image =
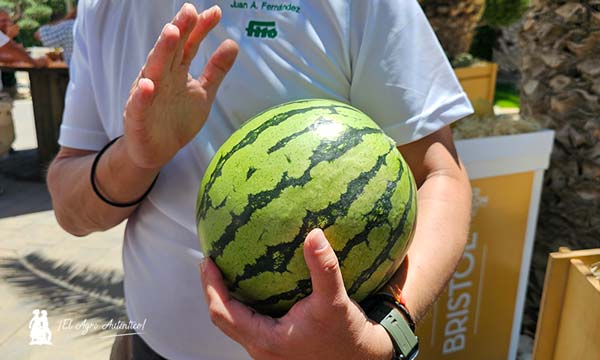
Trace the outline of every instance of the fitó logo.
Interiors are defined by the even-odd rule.
[[[276,23],[273,21],[269,22],[257,21],[251,20],[248,24],[247,28],[245,29],[248,37],[264,38],[267,37],[272,39],[275,38],[278,34],[276,27]]]

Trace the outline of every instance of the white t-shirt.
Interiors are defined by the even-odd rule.
[[[0,48],[7,44],[10,40],[11,39],[7,36],[1,31],[0,32]]]
[[[294,0],[287,2],[222,2],[223,20],[205,40],[192,66],[191,74],[197,76],[211,53],[223,39],[232,38],[240,44],[241,51],[233,68],[222,84],[207,122],[198,135],[163,168],[153,191],[128,220],[124,246],[125,291],[128,314],[131,320],[138,322],[148,320],[141,336],[156,352],[170,359],[248,359],[247,353],[212,325],[207,314],[197,267],[202,257],[197,237],[194,211],[198,187],[207,165],[218,148],[242,122],[268,107],[295,99],[321,97],[347,102],[365,111],[399,144],[415,141],[472,112],[468,99],[460,87],[416,0],[384,0],[362,1],[334,0]],[[97,1],[81,0],[75,34],[75,47],[71,65],[71,77],[59,143],[64,146],[82,149],[98,150],[110,140],[123,132],[122,115],[130,87],[164,23],[184,2],[176,0],[172,12],[164,0]],[[216,1],[191,1],[199,9],[210,8]]]

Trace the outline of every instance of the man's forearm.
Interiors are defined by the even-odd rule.
[[[467,240],[470,215],[471,193],[470,186],[466,173],[464,169],[450,174],[446,173],[433,174],[425,180],[419,190],[417,225],[413,240],[408,253],[408,260],[403,272],[399,272],[391,282],[400,284],[408,306],[417,322],[423,317],[445,287],[460,260]]]
[[[0,49],[0,60],[7,62],[25,62],[30,64],[35,65],[35,62],[24,49],[18,46],[15,42],[11,40],[2,47]]]
[[[117,225],[125,219],[135,210],[136,206],[121,208],[112,206],[102,201],[93,191],[90,180],[91,167],[96,153],[62,147],[60,152],[50,166],[47,181],[56,215],[58,221],[64,229],[74,235],[81,236],[97,231],[105,230]],[[146,191],[158,173],[158,169],[145,169],[137,167],[128,159],[123,137],[110,147],[101,157],[96,170],[96,183],[104,196],[115,202],[128,202],[138,198]]]

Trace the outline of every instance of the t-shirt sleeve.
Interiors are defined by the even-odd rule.
[[[2,47],[7,44],[10,40],[9,37],[5,35],[1,30],[0,32],[0,47]]]
[[[74,27],[74,50],[70,65],[70,79],[65,98],[65,106],[58,143],[62,146],[86,150],[100,150],[109,140],[101,121],[95,98],[91,73],[94,69],[90,65],[88,54],[88,46],[93,46],[93,39],[88,39],[85,28],[85,6],[79,6],[78,15]]]
[[[473,112],[471,104],[461,87],[428,21],[416,0],[376,0],[370,1],[354,0],[351,7],[350,48],[353,73],[350,94],[350,103],[370,115],[399,146],[420,139]]]

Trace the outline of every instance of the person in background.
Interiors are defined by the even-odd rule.
[[[14,71],[3,71],[5,72],[0,72],[1,76],[0,90],[2,90],[10,95],[11,98],[15,98],[17,94],[17,85],[15,73]],[[0,17],[0,31],[2,31],[11,39],[18,35],[20,29],[18,25],[14,23],[8,15],[8,11],[3,11]]]
[[[35,67],[42,67],[46,65],[47,61],[45,57],[39,58],[32,58],[21,45],[15,42],[12,38],[17,35],[19,30],[17,25],[13,24],[9,14],[5,9],[0,9],[0,62],[7,63],[15,63],[20,62],[28,64]]]
[[[75,21],[77,11],[76,7],[70,11],[60,20],[41,26],[35,34],[35,38],[39,41],[46,47],[61,47],[63,50],[64,61],[69,65],[73,49],[73,28]]]

